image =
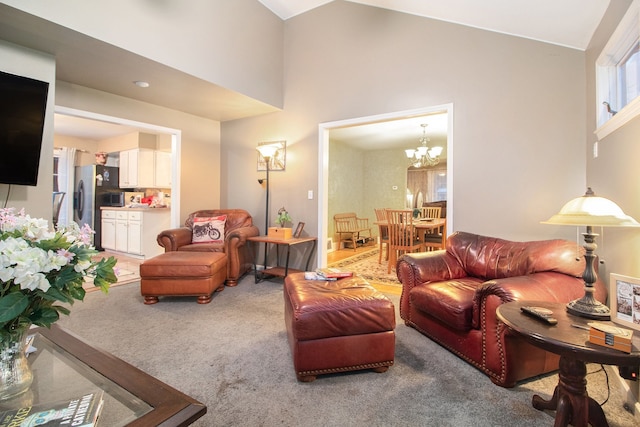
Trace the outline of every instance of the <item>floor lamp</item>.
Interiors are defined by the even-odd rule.
[[[593,233],[592,226],[611,227],[639,227],[640,225],[636,220],[625,214],[619,206],[608,199],[596,196],[590,187],[584,196],[576,198],[565,204],[558,214],[554,215],[548,220],[541,223],[561,225],[586,226],[586,232],[583,233],[586,265],[583,274],[585,286],[585,295],[581,298],[567,303],[567,311],[571,314],[591,319],[604,320],[610,320],[610,311],[608,307],[595,299],[594,294],[594,284],[597,280],[597,274],[594,266],[596,245],[595,241],[598,234]]]
[[[265,221],[265,235],[268,235],[269,217],[269,178],[270,162],[273,157],[279,148],[275,145],[261,145],[257,147],[257,149],[265,160],[266,168],[266,198]],[[258,180],[259,183],[262,184],[262,180]]]

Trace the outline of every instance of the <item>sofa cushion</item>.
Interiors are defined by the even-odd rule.
[[[577,248],[575,243],[563,240],[556,240],[521,242],[514,242],[492,237],[483,236],[462,232],[457,232],[450,236],[446,244],[446,250],[456,258],[468,275],[487,280],[525,275],[545,271],[552,271],[574,276],[579,278],[584,270],[584,264],[582,248]]]
[[[193,228],[192,243],[220,243],[224,242],[225,234],[225,223],[227,218],[225,214],[220,216],[210,217],[198,217],[194,218]]]
[[[474,296],[477,288],[483,283],[480,279],[469,277],[460,279],[429,283],[417,286],[412,289],[409,294],[410,304],[417,309],[442,322],[454,329],[461,331],[469,331],[472,327],[472,323]]]

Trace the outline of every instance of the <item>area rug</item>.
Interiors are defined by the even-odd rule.
[[[389,285],[400,285],[394,267],[389,274],[387,271],[387,263],[384,258],[383,252],[382,263],[378,264],[378,259],[379,249],[373,248],[372,250],[360,253],[351,257],[330,264],[327,266],[351,271],[371,282]]]

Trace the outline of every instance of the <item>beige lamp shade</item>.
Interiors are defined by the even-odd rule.
[[[278,149],[278,145],[261,145],[257,147],[257,149],[264,158],[270,158],[274,156]]]
[[[561,210],[546,221],[542,221],[543,224],[569,225],[580,226],[635,227],[640,227],[640,224],[633,218],[625,214],[617,204],[603,197],[596,196],[589,187],[585,195],[574,199],[565,204]]]

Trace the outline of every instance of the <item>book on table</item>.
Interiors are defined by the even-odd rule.
[[[105,393],[101,390],[93,390],[75,398],[33,405],[11,410],[7,410],[0,412],[0,427],[54,426],[92,427],[97,425],[97,421],[103,406],[103,395]]]
[[[350,277],[354,276],[352,271],[337,269],[339,268],[316,268],[316,273],[321,276],[328,279],[333,279]]]

